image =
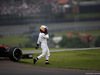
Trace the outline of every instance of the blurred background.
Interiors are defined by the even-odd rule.
[[[100,0],[0,0],[0,45],[11,47],[17,46],[23,48],[34,48],[35,45],[38,37],[40,25],[46,25],[48,26],[48,30],[50,37],[49,41],[48,39],[48,44],[50,48],[79,48],[96,47],[100,47]]]

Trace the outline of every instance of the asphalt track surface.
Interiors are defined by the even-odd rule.
[[[90,70],[83,70],[73,69],[69,69],[55,68],[40,67],[36,66],[26,65],[14,62],[11,61],[6,58],[0,58],[0,75],[100,75],[100,71]],[[74,49],[69,49],[72,50]],[[80,49],[83,50],[85,49]]]
[[[1,60],[0,61],[0,75],[100,75],[100,71],[88,70],[83,70],[69,69],[54,68],[40,67],[36,66],[26,65],[14,62],[13,62],[9,60],[3,59]]]

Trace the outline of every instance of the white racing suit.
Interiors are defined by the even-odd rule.
[[[47,43],[47,39],[49,39],[49,35],[48,34],[44,35],[46,34],[40,32],[39,35],[37,43],[38,44],[42,43],[41,44],[42,52],[43,53],[36,58],[40,59],[46,55],[46,60],[49,60],[50,53],[49,50]]]

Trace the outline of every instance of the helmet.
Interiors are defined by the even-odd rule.
[[[47,31],[48,27],[45,25],[41,25],[40,30],[40,31],[45,32]]]

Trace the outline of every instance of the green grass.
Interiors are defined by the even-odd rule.
[[[45,65],[45,57],[44,57],[41,59],[37,61],[36,65],[33,64],[33,60],[31,59],[21,59],[20,63],[22,63],[35,66],[40,66],[49,67],[62,68],[77,69],[93,70],[100,70],[100,49],[95,49],[97,50],[89,50],[79,51],[81,50],[77,51],[71,51],[57,52],[51,52],[50,60],[49,60],[51,64],[49,65]],[[33,56],[33,58],[35,58],[39,55],[41,54],[39,53],[34,53]]]
[[[99,36],[100,34],[100,29],[96,30],[92,30],[86,31],[75,31],[75,33],[78,33],[89,34],[95,37],[95,36]],[[57,36],[61,36],[65,35],[68,36],[69,34],[69,32],[58,32],[60,33],[55,32],[54,35]]]
[[[10,47],[19,46],[19,44],[22,48],[24,46],[27,41],[29,41],[29,40],[26,36],[22,36],[18,35],[19,36],[8,36],[0,37],[0,45],[4,45]]]
[[[31,44],[30,43],[30,40],[26,35],[18,35],[14,36],[6,36],[0,37],[0,45],[4,45],[10,47],[12,47],[17,46],[22,48],[25,47],[26,42],[27,43]],[[75,32],[77,33],[90,34],[92,35],[94,42],[95,40],[100,34],[100,30],[89,30],[91,31],[87,31]],[[69,32],[58,32],[60,33],[57,32],[53,33],[50,34],[54,34],[56,36],[64,36],[62,35],[68,36]],[[34,43],[33,46],[35,44],[35,43],[36,42],[31,42],[32,43]],[[77,37],[73,35],[72,35],[72,37]],[[30,49],[28,50],[33,50],[34,48]],[[25,50],[25,49],[24,48],[24,50]]]
[[[80,18],[80,19],[84,19],[85,17],[85,19],[90,18],[100,18],[100,13],[84,13],[82,14],[66,14],[66,16],[68,19],[72,19],[76,17],[76,16]]]

